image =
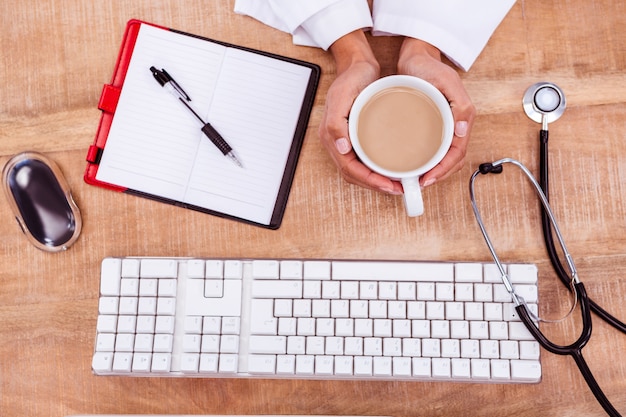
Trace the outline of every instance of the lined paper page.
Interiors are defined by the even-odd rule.
[[[244,167],[238,167],[224,157],[209,143],[202,143],[199,150],[186,201],[193,204],[205,207],[209,205],[216,210],[268,225],[271,218],[298,120],[311,69],[229,47],[226,53],[208,117],[213,126],[221,133],[238,155]]]
[[[213,43],[142,24],[96,178],[103,181],[190,204],[266,225],[270,223],[311,72],[309,68],[234,48],[229,48]],[[192,98],[191,104],[201,117],[215,127],[236,152],[244,167],[238,167],[222,154],[200,131],[201,123],[181,104],[155,81],[149,69],[151,65],[166,69]]]
[[[149,69],[153,66],[166,69],[192,98],[191,104],[202,117],[207,115],[210,103],[226,48],[220,45],[146,25],[141,25],[120,97],[97,174],[95,179],[113,184],[183,202],[193,163],[202,139],[201,124],[180,102],[157,83]]]

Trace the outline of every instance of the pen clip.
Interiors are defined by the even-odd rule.
[[[173,89],[183,98],[187,101],[191,101],[190,97],[165,69],[159,70],[151,65],[150,70],[158,83],[159,83],[163,88],[168,82]]]

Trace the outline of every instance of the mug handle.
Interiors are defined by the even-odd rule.
[[[419,177],[413,177],[409,178],[403,178],[401,181],[404,191],[403,197],[406,211],[408,216],[412,217],[421,216],[424,212],[424,207],[420,184],[419,183]]]

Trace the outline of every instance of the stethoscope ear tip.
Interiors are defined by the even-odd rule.
[[[566,101],[564,93],[556,84],[548,82],[540,82],[530,86],[526,91],[523,97],[523,107],[525,112],[530,119],[538,123],[549,123],[555,121],[560,118],[564,111],[566,106]]]

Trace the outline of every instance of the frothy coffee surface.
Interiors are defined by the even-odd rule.
[[[357,128],[357,132],[362,149],[372,161],[384,169],[396,172],[412,171],[426,164],[436,153],[442,143],[443,133],[443,118],[433,101],[422,93],[406,87],[394,87],[383,90],[372,97],[363,107],[360,113]]]

